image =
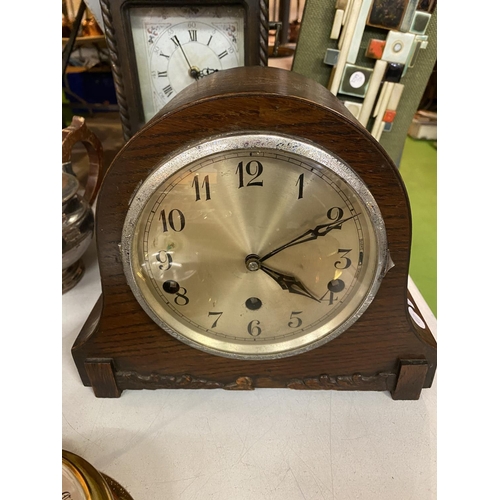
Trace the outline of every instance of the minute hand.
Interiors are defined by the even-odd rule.
[[[358,213],[351,216],[334,222],[317,225],[314,229],[310,229],[298,237],[272,251],[267,254],[258,260],[263,262],[276,254],[289,247],[317,239],[319,237],[324,236],[334,229],[340,229],[345,222],[359,215]]]

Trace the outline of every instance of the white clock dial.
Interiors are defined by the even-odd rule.
[[[131,9],[131,24],[145,121],[148,121],[179,92],[191,84],[222,70],[244,65],[244,11],[240,6],[231,7],[165,8],[160,14],[157,9],[152,16],[146,8]]]

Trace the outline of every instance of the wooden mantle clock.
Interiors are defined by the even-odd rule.
[[[259,66],[237,68],[214,74],[186,88],[124,146],[111,165],[103,181],[96,210],[96,231],[102,293],[71,350],[83,384],[92,387],[97,397],[119,397],[124,389],[186,388],[240,390],[271,388],[390,391],[394,399],[418,399],[423,388],[431,386],[436,368],[436,343],[407,289],[411,236],[411,214],[407,195],[399,173],[385,151],[332,94],[320,84],[289,71]]]

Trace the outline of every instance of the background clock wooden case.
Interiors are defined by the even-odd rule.
[[[394,399],[418,399],[422,388],[431,386],[436,368],[436,343],[428,327],[418,317],[418,310],[407,289],[411,236],[411,216],[407,194],[399,173],[385,151],[332,94],[321,85],[295,73],[272,68],[253,67],[233,69],[218,73],[187,88],[125,145],[113,162],[103,182],[96,210],[96,228],[98,255],[102,284],[102,294],[73,346],[72,353],[84,385],[92,387],[97,397],[118,397],[124,389],[192,388],[253,389],[259,387],[273,387],[299,389],[369,390],[390,391]],[[377,203],[385,223],[387,243],[394,266],[387,272],[373,301],[357,321],[339,336],[307,352],[279,359],[230,359],[193,348],[168,334],[148,316],[136,299],[126,280],[120,250],[122,231],[130,202],[138,188],[162,159],[190,143],[200,142],[218,134],[257,132],[293,136],[313,143],[335,154],[354,170],[367,186]],[[409,312],[408,300],[414,305]]]
[[[138,71],[138,62],[135,56],[134,42],[132,34],[131,21],[131,12],[139,8],[150,8],[152,14],[165,12],[166,8],[180,7],[187,9],[211,8],[236,6],[244,9],[244,66],[260,65],[267,66],[268,40],[268,0],[189,0],[185,1],[169,0],[100,0],[101,5],[106,39],[109,49],[113,75],[124,136],[126,141],[141,128],[146,121],[144,116]]]

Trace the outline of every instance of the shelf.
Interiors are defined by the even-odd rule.
[[[111,67],[108,65],[99,65],[101,66],[90,67],[90,68],[83,66],[68,66],[66,69],[66,73],[69,74],[88,72],[100,73],[111,72]]]
[[[104,35],[100,35],[98,36],[77,37],[75,40],[74,48],[85,45],[90,44],[97,44],[101,47],[106,47],[106,41]],[[62,37],[62,43],[63,47],[69,42],[69,38]]]

